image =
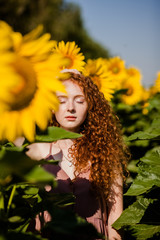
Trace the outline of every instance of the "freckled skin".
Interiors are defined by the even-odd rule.
[[[83,92],[81,88],[77,84],[70,80],[67,80],[63,82],[67,92],[67,95],[58,91],[57,96],[59,99],[60,103],[59,108],[57,112],[55,112],[55,116],[57,121],[60,125],[63,128],[69,131],[75,132],[79,132],[79,129],[81,125],[84,121],[86,117],[88,108],[88,105]]]

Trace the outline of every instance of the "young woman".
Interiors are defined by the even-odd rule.
[[[78,214],[96,227],[98,231],[102,233],[111,240],[121,239],[119,233],[111,226],[120,215],[123,209],[123,192],[122,194],[124,173],[127,163],[127,149],[123,141],[117,116],[113,112],[110,106],[91,79],[74,70],[70,70],[70,78],[62,81],[65,86],[68,94],[65,94],[60,92],[56,93],[60,103],[58,112],[53,113],[52,124],[73,132],[81,133],[83,136],[76,139],[66,139],[51,143],[35,143],[31,145],[27,155],[35,159],[50,158],[61,160],[57,166],[46,165],[47,170],[56,176],[58,183],[57,192],[73,192],[76,198],[74,209]]]

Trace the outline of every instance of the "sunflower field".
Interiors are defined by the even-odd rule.
[[[72,212],[68,207],[74,203],[74,196],[70,194],[51,194],[46,188],[50,186],[55,187],[57,183],[53,176],[44,170],[43,164],[57,164],[57,161],[41,159],[39,162],[29,158],[26,154],[29,144],[37,142],[52,142],[60,139],[81,137],[81,135],[69,132],[56,127],[47,127],[52,116],[52,110],[57,111],[59,102],[56,96],[56,91],[66,92],[61,80],[66,75],[61,73],[61,69],[76,69],[92,79],[109,102],[118,116],[123,127],[124,138],[130,149],[131,157],[128,167],[130,174],[124,187],[124,210],[122,214],[113,225],[116,230],[123,229],[124,233],[124,239],[160,239],[160,233],[160,131],[160,72],[158,73],[153,86],[146,88],[142,85],[140,70],[132,66],[126,68],[125,61],[118,56],[108,58],[86,59],[75,42],[53,41],[49,33],[42,34],[43,27],[40,25],[26,35],[16,32],[4,21],[0,21],[0,73],[1,77],[0,86],[0,210],[0,240],[25,239],[72,239],[78,236],[82,239],[102,238],[92,225]],[[42,228],[34,230],[36,215],[40,215],[42,222]],[[50,213],[51,219],[45,224],[45,211]],[[22,140],[20,145],[16,144],[17,139]]]

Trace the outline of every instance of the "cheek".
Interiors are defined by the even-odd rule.
[[[86,110],[84,114],[84,121],[86,119],[87,113],[89,111]]]
[[[60,119],[63,113],[63,111],[61,106],[60,104],[58,111],[55,112],[55,117],[57,121]]]
[[[85,108],[84,106],[81,110],[80,108],[79,115],[81,117],[84,121],[87,115],[88,109],[87,105]]]
[[[56,116],[57,114],[57,116],[63,113],[64,113],[65,107],[66,109],[65,104],[59,104],[59,108],[58,109],[55,113]]]

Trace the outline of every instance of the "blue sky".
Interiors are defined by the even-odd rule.
[[[70,2],[75,3],[79,5],[81,9],[82,18],[84,22],[84,26],[92,38],[100,43],[110,51],[113,56],[120,56],[126,63],[126,67],[133,66],[137,68],[141,71],[143,76],[142,80],[142,84],[147,87],[153,84],[156,77],[158,71],[160,71],[160,0],[66,0],[66,2]]]

